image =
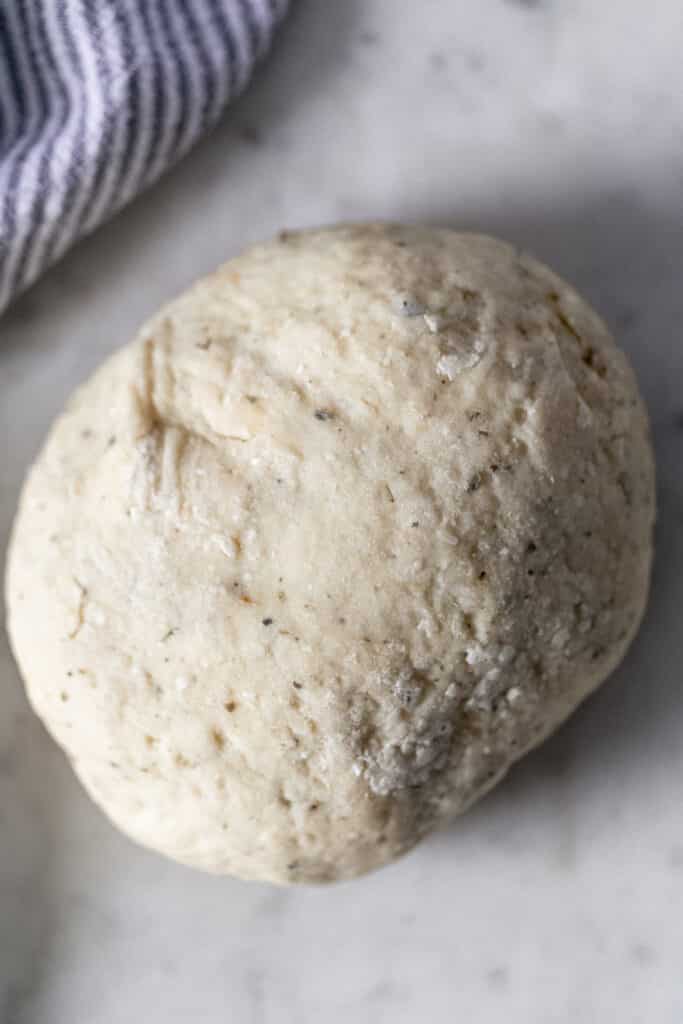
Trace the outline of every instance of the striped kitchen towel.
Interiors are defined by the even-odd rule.
[[[225,104],[244,88],[255,62],[266,52],[276,23],[284,13],[288,0],[0,0],[0,311],[46,267],[60,257],[77,238],[89,232],[146,187],[187,150],[218,117]]]

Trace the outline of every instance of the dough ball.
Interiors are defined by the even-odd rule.
[[[654,505],[653,464],[645,414],[632,372],[599,318],[566,283],[526,255],[494,239],[428,228],[369,225],[284,234],[228,263],[164,309],[80,389],[56,423],[25,487],[13,537],[8,574],[9,629],[32,704],[65,751],[88,792],[120,828],[145,846],[209,871],[277,882],[322,882],[352,877],[392,860],[488,790],[520,756],[549,734],[617,665],[636,631],[647,596]]]

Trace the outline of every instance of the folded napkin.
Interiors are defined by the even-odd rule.
[[[49,264],[58,259],[79,236],[89,232],[148,185],[189,148],[218,117],[225,104],[244,88],[255,62],[267,51],[275,25],[285,11],[288,0],[0,0],[0,311]]]

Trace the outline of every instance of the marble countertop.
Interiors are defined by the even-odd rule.
[[[205,877],[139,849],[115,832],[84,796],[59,752],[30,712],[4,639],[0,640],[0,1024],[118,1024],[123,1021],[258,1024],[404,1024],[448,1020],[532,1024],[600,1022],[678,1024],[683,1020],[683,625],[683,94],[680,69],[683,10],[678,0],[656,0],[647,7],[632,0],[298,0],[267,64],[215,132],[153,190],[76,250],[17,303],[0,323],[0,546],[4,549],[21,479],[49,423],[74,385],[166,298],[245,244],[279,229],[350,218],[425,220],[479,228],[521,242],[575,282],[605,316],[634,362],[651,412],[659,466],[658,556],[648,619],[625,665],[568,724],[471,813],[394,866],[360,881],[328,889],[285,890]]]

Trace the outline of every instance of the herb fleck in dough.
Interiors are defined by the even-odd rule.
[[[78,391],[56,423],[25,485],[10,552],[7,582],[10,634],[33,706],[66,752],[88,792],[118,826],[148,847],[205,870],[279,882],[323,882],[352,877],[390,861],[488,790],[520,756],[550,733],[617,665],[636,631],[647,595],[654,507],[653,465],[646,420],[631,369],[596,315],[569,286],[531,258],[489,238],[426,228],[374,225],[287,234],[230,262],[164,309]]]

